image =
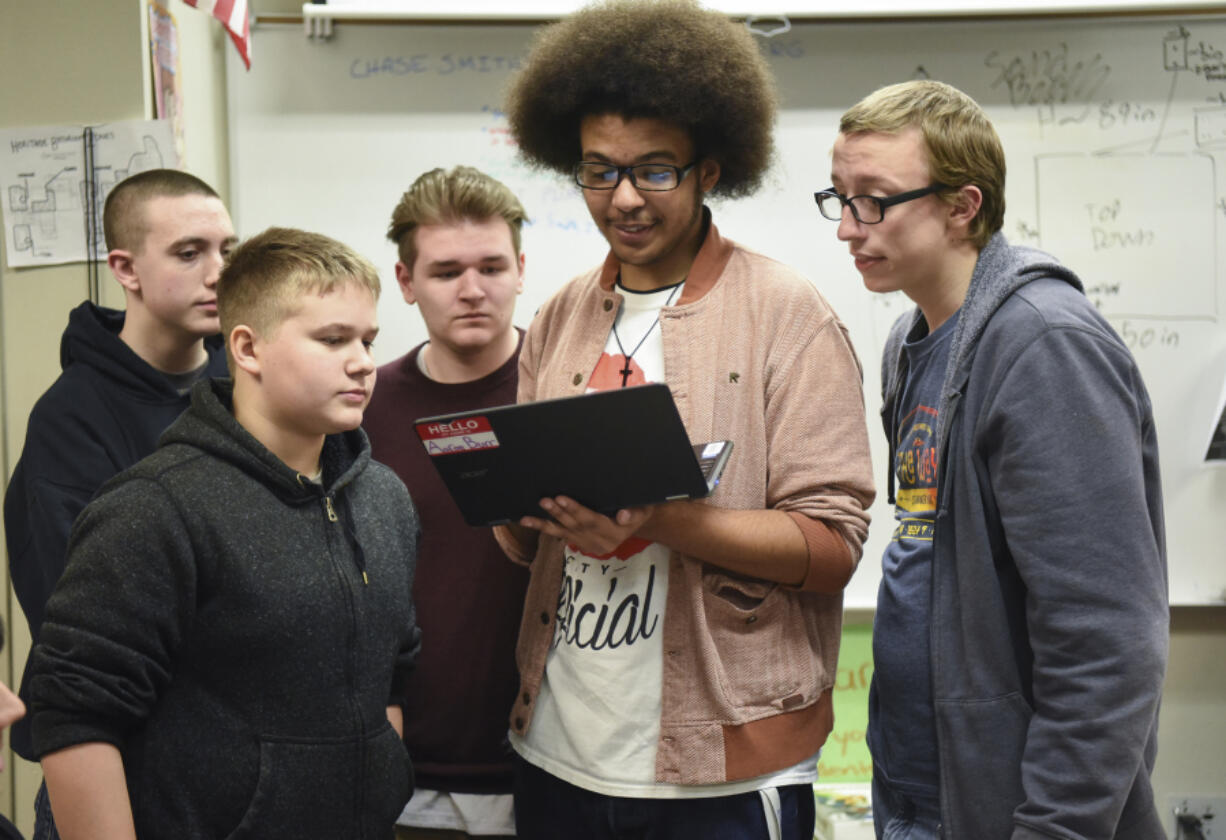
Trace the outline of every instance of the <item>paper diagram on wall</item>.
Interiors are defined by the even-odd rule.
[[[111,188],[128,175],[154,168],[174,168],[179,165],[170,122],[135,120],[86,127],[69,125],[0,129],[0,213],[3,217],[8,267],[22,267],[84,261],[89,256],[86,211],[92,190],[98,258],[105,258],[105,247],[101,241],[100,211]]]
[[[1226,104],[1212,95],[1226,73],[1222,52],[1181,25],[1171,28],[1145,61],[1170,81],[1166,100],[1131,101],[1106,98],[1095,107],[1061,117],[1053,110],[1050,126],[1057,135],[1061,121],[1095,127],[1103,139],[1101,148],[1089,153],[1039,155],[1036,160],[1038,226],[1043,249],[1058,255],[1078,255],[1095,268],[1095,276],[1087,282],[1086,292],[1107,318],[1183,321],[1217,320],[1219,313],[1218,192],[1218,158],[1226,149]],[[1206,105],[1186,111],[1173,108],[1180,85],[1202,89]],[[1084,75],[1087,80],[1107,80],[1113,68],[1102,64]]]

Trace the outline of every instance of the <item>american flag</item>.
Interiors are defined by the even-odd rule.
[[[210,14],[220,21],[229,34],[247,68],[250,69],[250,26],[247,0],[183,0],[187,5],[195,7]]]

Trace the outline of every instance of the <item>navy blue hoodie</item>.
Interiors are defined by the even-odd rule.
[[[4,520],[11,579],[35,641],[38,637],[47,600],[65,568],[67,543],[72,524],[103,483],[154,451],[159,437],[189,404],[189,395],[179,393],[167,377],[147,363],[119,338],[126,314],[85,302],[73,310],[61,341],[61,375],[39,399],[30,414],[23,451],[13,473],[4,500]],[[209,358],[204,376],[226,376],[226,359],[220,335],[205,340]],[[28,718],[12,727],[13,748],[23,757],[31,761]],[[21,695],[25,699],[24,680]]]

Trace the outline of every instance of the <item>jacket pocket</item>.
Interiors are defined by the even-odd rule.
[[[366,811],[370,816],[368,825],[374,825],[376,837],[386,836],[383,827],[392,828],[412,794],[414,785],[414,777],[410,758],[401,738],[388,722],[372,739],[366,752]]]
[[[1019,693],[1011,693],[997,698],[982,700],[939,700],[935,703],[939,741],[942,745],[941,766],[941,784],[949,793],[941,798],[952,806],[952,813],[947,813],[946,836],[958,838],[1010,837],[1013,831],[1013,811],[1025,798],[1021,776],[1021,759],[1033,710]]]
[[[816,652],[810,646],[801,606],[795,593],[774,583],[707,570],[703,578],[703,606],[706,625],[718,657],[718,678],[726,700],[734,707],[757,710],[772,709],[785,711],[805,705],[817,697]]]
[[[258,780],[240,825],[229,836],[229,840],[274,837],[316,838],[320,840],[389,836],[411,790],[409,762],[402,742],[388,723],[364,740],[353,739],[319,740],[261,737]]]

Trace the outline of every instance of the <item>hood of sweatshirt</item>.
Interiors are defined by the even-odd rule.
[[[1062,280],[1084,293],[1083,285],[1077,276],[1054,257],[1039,250],[1023,246],[1011,246],[1003,234],[997,231],[980,253],[954,329],[942,387],[936,434],[937,450],[943,452],[947,436],[950,401],[959,395],[969,376],[979,339],[995,313],[1014,292],[1035,280],[1050,278]],[[924,316],[917,307],[896,320],[887,339],[882,357],[882,415],[888,438],[897,427],[892,418],[905,376],[902,347],[908,334]],[[892,465],[887,468],[888,502],[894,504],[894,471]]]
[[[65,370],[74,365],[87,365],[97,369],[115,386],[143,395],[158,394],[173,400],[179,396],[166,376],[152,367],[118,337],[125,321],[124,311],[101,307],[87,301],[74,308],[70,313],[68,325],[61,338],[60,353],[61,368]],[[207,336],[205,343],[212,359],[222,347],[222,336]]]
[[[360,428],[326,436],[321,454],[322,488],[291,468],[254,437],[233,416],[233,382],[229,379],[206,379],[197,383],[192,390],[190,407],[168,428],[159,441],[160,448],[180,443],[196,448],[235,465],[269,487],[282,500],[291,504],[300,504],[319,499],[321,494],[331,496],[351,482],[370,463],[370,447],[365,434]]]

